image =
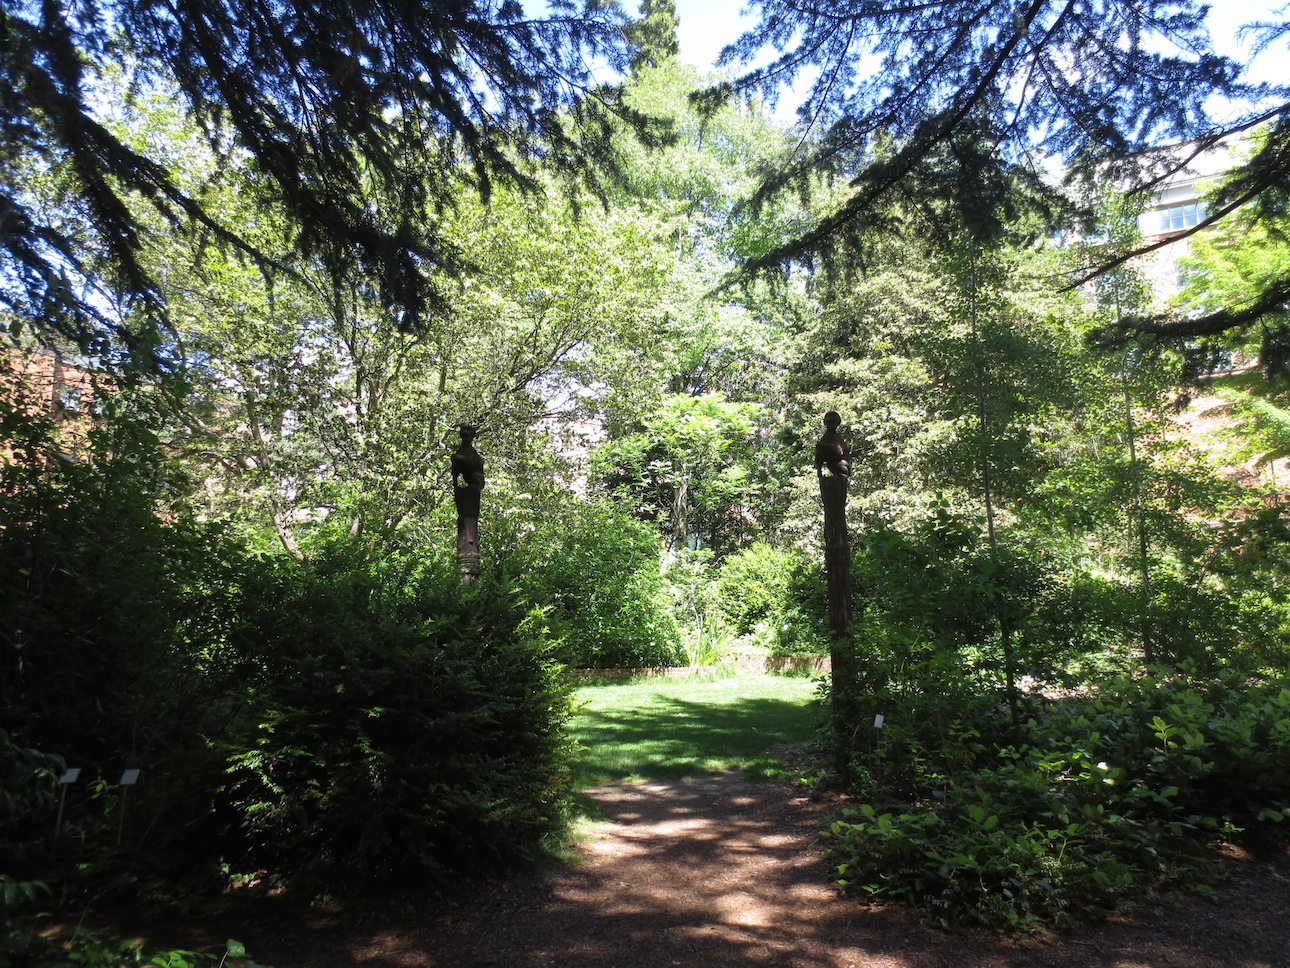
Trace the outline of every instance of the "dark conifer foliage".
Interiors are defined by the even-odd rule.
[[[127,148],[96,119],[89,80],[99,65],[117,61],[139,85],[174,84],[205,124],[218,151],[249,153],[296,222],[300,252],[338,272],[370,272],[387,303],[413,328],[424,313],[443,308],[426,270],[454,260],[429,226],[434,210],[450,203],[461,172],[485,199],[498,178],[532,186],[536,164],[593,189],[603,183],[611,123],[624,116],[645,134],[650,125],[623,106],[617,89],[596,82],[591,65],[627,68],[626,20],[616,0],[553,0],[548,16],[534,20],[513,0],[112,0],[0,0],[0,308],[74,333],[105,324],[104,300],[87,299],[80,287],[90,279],[156,313],[164,309],[138,258],[140,239],[126,199],[137,192],[175,219],[196,219],[230,239],[233,230],[179,189],[175,173]],[[70,178],[56,217],[26,189],[30,177],[55,169]]]
[[[756,91],[773,100],[784,83],[818,70],[798,114],[809,135],[797,160],[766,178],[763,195],[799,184],[821,170],[837,173],[853,188],[846,202],[788,243],[750,264],[753,271],[836,254],[852,264],[873,232],[890,227],[891,208],[936,187],[925,176],[938,153],[975,129],[1004,163],[1020,170],[1037,154],[1061,160],[1071,178],[1106,178],[1145,194],[1188,160],[1185,152],[1155,150],[1189,141],[1199,149],[1260,122],[1269,126],[1267,142],[1217,201],[1214,220],[1248,202],[1271,210],[1284,205],[1290,176],[1290,86],[1250,85],[1242,80],[1242,65],[1215,53],[1205,23],[1208,6],[1189,0],[955,0],[923,4],[841,0],[810,4],[789,0],[754,0],[761,21],[722,53],[726,62],[746,61],[769,46],[779,56],[708,96],[714,104],[732,92]],[[1181,325],[1162,319],[1130,321],[1124,329],[1178,339],[1243,327],[1283,309],[1290,276],[1285,276],[1242,306]],[[1264,48],[1285,43],[1290,27],[1285,21],[1251,25]],[[1245,116],[1217,121],[1211,112],[1220,99],[1259,106]],[[1016,183],[1039,186],[1039,168]]]
[[[799,111],[800,120],[818,134],[818,142],[797,164],[770,181],[768,191],[824,165],[853,179],[856,190],[843,209],[764,261],[769,263],[825,249],[831,240],[864,230],[869,219],[934,150],[967,126],[990,131],[1006,160],[1017,164],[1035,147],[1081,170],[1123,163],[1148,146],[1211,131],[1206,103],[1215,93],[1240,94],[1239,65],[1212,52],[1204,24],[1204,7],[1187,0],[1089,0],[957,0],[915,4],[846,0],[810,5],[782,0],[759,0],[761,21],[722,54],[730,63],[772,46],[780,56],[731,85],[734,90],[756,90],[773,99],[779,87],[811,68],[820,71]]]
[[[1258,332],[1261,340],[1260,361],[1268,376],[1290,376],[1290,329],[1285,322],[1290,311],[1290,265],[1264,281],[1262,286],[1249,292],[1247,300],[1224,306],[1210,313],[1183,318],[1151,316],[1129,317],[1095,335],[1097,344],[1112,347],[1143,337],[1172,344],[1234,333]],[[1244,207],[1276,232],[1284,232],[1290,215],[1290,104],[1284,104],[1257,120],[1265,126],[1266,136],[1253,156],[1218,187],[1207,202],[1207,217],[1191,232],[1202,231]],[[1212,143],[1213,138],[1197,141],[1198,150]],[[1124,261],[1139,253],[1131,251],[1116,261]]]

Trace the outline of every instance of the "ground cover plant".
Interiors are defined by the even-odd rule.
[[[571,736],[577,747],[570,766],[575,790],[609,782],[672,779],[721,770],[741,769],[758,776],[773,773],[779,763],[767,750],[776,745],[811,741],[818,726],[817,681],[803,676],[716,673],[710,676],[659,677],[619,682],[590,682],[575,690]]]
[[[825,832],[839,885],[862,895],[905,902],[942,927],[972,924],[1016,934],[1047,926],[1069,927],[1152,897],[1161,889],[1208,892],[1219,870],[1209,847],[1223,839],[1240,839],[1251,845],[1285,844],[1290,828],[1290,683],[1285,678],[1256,681],[1235,670],[1205,678],[1186,668],[1104,681],[1077,695],[1033,702],[1034,715],[1019,736],[1000,715],[898,725],[856,760],[855,802]]]

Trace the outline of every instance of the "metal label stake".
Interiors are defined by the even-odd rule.
[[[125,820],[126,795],[129,788],[137,783],[141,773],[141,769],[126,769],[119,782],[122,789],[121,798],[121,813],[117,844],[118,848],[122,844]]]
[[[56,849],[60,838],[68,787],[77,781],[81,772],[81,768],[68,768],[59,779],[61,789],[53,843]]]

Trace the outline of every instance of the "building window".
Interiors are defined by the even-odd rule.
[[[81,411],[82,400],[80,390],[74,386],[64,385],[57,390],[56,397],[58,408],[64,413],[77,413]]]
[[[1203,208],[1197,201],[1159,210],[1160,221],[1158,230],[1162,233],[1174,232],[1197,226],[1205,218]]]

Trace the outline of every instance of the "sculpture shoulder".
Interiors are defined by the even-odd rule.
[[[483,462],[481,457],[473,447],[465,446],[453,453],[451,457],[451,463],[453,467],[470,468],[482,466]]]
[[[836,433],[828,433],[819,439],[815,448],[815,454],[817,462],[847,458],[849,454],[849,449],[840,435]]]

